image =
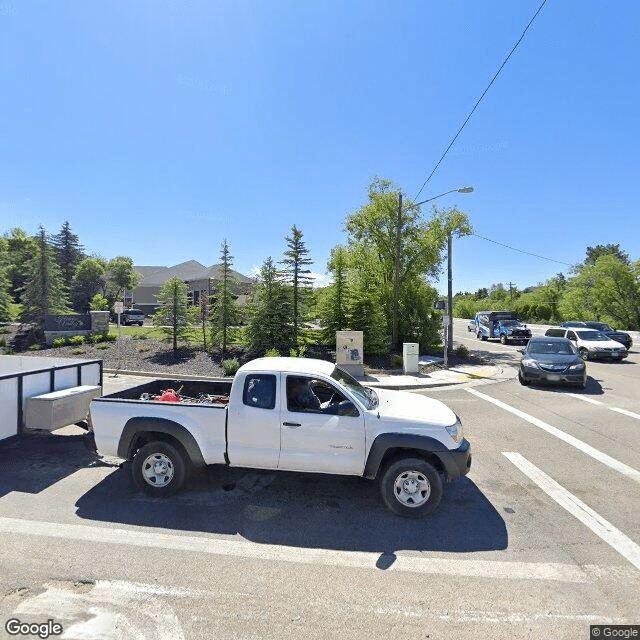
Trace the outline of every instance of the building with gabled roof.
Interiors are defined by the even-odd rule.
[[[194,305],[201,305],[217,292],[217,283],[222,282],[222,265],[215,265],[206,267],[193,259],[170,267],[162,266],[133,266],[140,278],[136,287],[131,291],[126,291],[124,296],[125,306],[129,308],[134,307],[140,309],[147,315],[153,314],[158,305],[157,300],[158,293],[162,287],[170,278],[178,277],[188,285],[190,298]],[[237,296],[237,301],[240,306],[245,306],[252,292],[255,280],[231,269],[230,275],[234,282],[231,287],[232,292]]]

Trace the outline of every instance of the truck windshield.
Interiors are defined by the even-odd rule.
[[[378,406],[378,397],[375,391],[371,388],[365,387],[349,374],[343,370],[336,366],[330,376],[348,389],[352,394],[358,398],[367,409],[373,409]]]

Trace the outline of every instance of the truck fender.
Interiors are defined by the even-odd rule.
[[[399,450],[428,453],[434,455],[440,463],[441,471],[445,471],[443,461],[437,452],[447,452],[449,451],[443,443],[433,437],[413,434],[395,433],[385,433],[377,436],[371,446],[363,475],[366,479],[375,479],[385,456],[389,450]]]
[[[144,432],[151,433],[166,434],[182,445],[192,465],[199,467],[205,465],[201,450],[193,435],[183,426],[176,422],[165,418],[145,417],[136,417],[128,420],[123,429],[118,446],[118,457],[129,460],[133,454],[132,447],[137,435]]]

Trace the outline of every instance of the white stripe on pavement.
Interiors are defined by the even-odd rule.
[[[511,452],[502,452],[506,457],[541,489],[567,511],[585,525],[594,533],[640,570],[640,546],[633,541],[583,502],[530,462],[519,453]]]
[[[632,418],[640,420],[640,414],[635,413],[631,411],[625,409],[614,407],[609,407],[601,402],[587,397],[579,394],[567,393],[566,395],[573,397],[592,404],[597,405]]]
[[[93,545],[100,544],[125,545],[176,551],[199,553],[272,561],[354,568],[375,569],[381,557],[380,553],[289,547],[232,540],[164,533],[156,530],[152,531],[110,528],[84,525],[41,522],[10,518],[0,518],[0,533],[24,536],[34,536],[89,542]],[[408,556],[398,555],[386,570],[413,573],[447,575],[496,579],[539,580],[579,583],[589,582],[589,576],[577,566],[557,563],[535,563]]]
[[[609,467],[623,474],[636,482],[640,483],[640,471],[637,470],[613,458],[582,441],[544,422],[501,401],[491,397],[472,388],[468,388],[466,391],[503,409],[542,429],[552,435],[560,439]]]

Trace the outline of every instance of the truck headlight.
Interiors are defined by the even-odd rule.
[[[444,427],[455,443],[459,443],[463,438],[463,431],[461,422],[458,416],[456,423],[452,425]]]

